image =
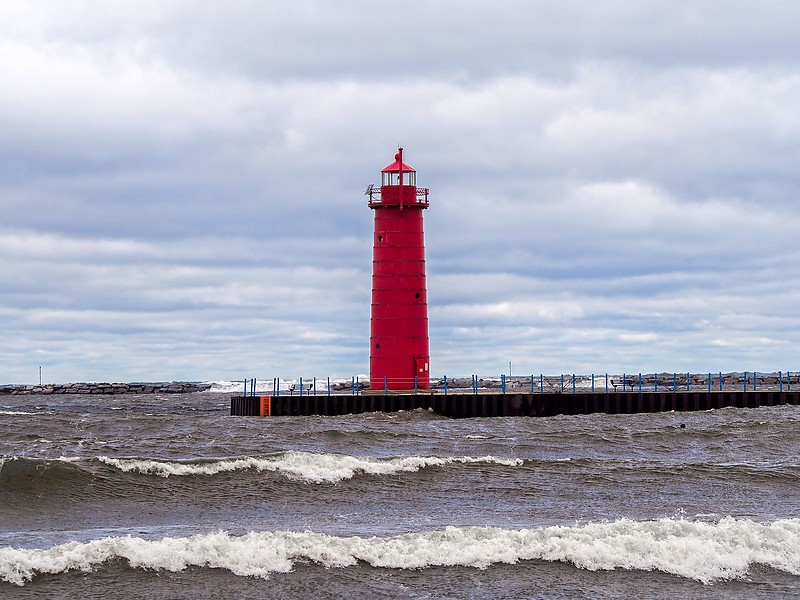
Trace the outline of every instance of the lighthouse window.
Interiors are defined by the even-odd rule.
[[[391,186],[395,186],[400,184],[400,172],[382,172],[382,185]],[[416,185],[416,172],[412,171],[403,171],[402,184],[412,186]]]
[[[376,349],[379,350],[380,348],[380,343],[377,343],[376,345]]]
[[[380,234],[378,237],[378,242],[382,242],[383,240],[383,238]]]
[[[416,293],[415,296],[416,299],[420,299],[420,293]]]

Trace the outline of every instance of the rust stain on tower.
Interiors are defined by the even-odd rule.
[[[428,189],[416,187],[416,170],[403,163],[403,149],[399,148],[394,161],[381,171],[381,187],[368,187],[369,207],[374,210],[372,293],[370,335],[370,386],[372,390],[386,389],[393,390],[430,389],[430,366],[423,216],[423,210],[429,206]]]

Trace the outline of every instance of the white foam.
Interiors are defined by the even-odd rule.
[[[134,537],[111,537],[83,543],[72,542],[47,549],[0,548],[0,580],[22,585],[38,574],[55,574],[73,570],[89,571],[112,559],[126,559],[131,567],[180,571],[192,566],[226,569],[237,575],[267,577],[272,573],[290,572],[298,562],[310,561],[331,568],[345,568],[361,561],[378,568],[418,569],[433,566],[460,566],[482,568],[498,563],[514,564],[524,559],[565,562],[587,570],[657,570],[707,583],[746,577],[750,566],[761,564],[800,576],[800,519],[787,519],[764,524],[727,517],[713,524],[676,519],[640,522],[623,519],[608,523],[515,530],[486,527],[451,527],[431,533],[410,533],[386,538],[338,537],[312,532],[258,532],[233,537],[224,532],[149,541]]]
[[[39,413],[28,412],[24,411],[2,410],[0,410],[0,415],[7,415],[11,416],[24,415],[38,415]]]
[[[524,462],[520,459],[497,458],[492,456],[476,457],[429,457],[415,456],[384,459],[333,454],[319,454],[300,452],[288,452],[280,455],[261,457],[247,457],[200,463],[191,463],[142,459],[118,459],[101,456],[100,461],[126,472],[157,475],[162,477],[177,476],[209,475],[247,469],[276,472],[290,479],[314,483],[335,483],[352,478],[357,475],[391,475],[404,472],[415,472],[425,468],[455,464],[489,463],[510,466],[520,466]]]

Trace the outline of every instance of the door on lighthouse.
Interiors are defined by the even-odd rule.
[[[422,376],[427,373],[428,369],[428,362],[427,358],[421,357],[414,357],[415,369],[415,376]]]

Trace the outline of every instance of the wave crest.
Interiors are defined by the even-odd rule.
[[[125,559],[132,568],[181,571],[191,566],[227,569],[235,575],[263,577],[292,570],[297,562],[311,561],[326,567],[344,568],[363,562],[378,568],[416,569],[434,566],[462,566],[482,569],[496,563],[512,564],[525,560],[559,561],[590,570],[656,570],[704,582],[745,577],[751,565],[762,564],[800,576],[800,519],[786,519],[764,524],[727,517],[715,523],[668,519],[640,522],[625,519],[608,523],[515,530],[486,527],[451,527],[431,533],[411,533],[385,538],[339,537],[313,532],[255,532],[242,536],[231,536],[225,532],[150,541],[134,537],[105,538],[84,543],[72,542],[44,550],[0,549],[0,579],[21,586],[38,574],[56,574],[74,570],[89,571],[113,559]]]
[[[415,472],[425,468],[455,464],[467,464],[484,463],[518,467],[524,463],[521,459],[498,458],[490,456],[478,457],[427,457],[417,456],[388,458],[384,459],[331,454],[318,454],[302,452],[288,452],[280,455],[261,457],[246,457],[198,463],[193,462],[162,461],[147,459],[119,459],[102,456],[97,459],[122,471],[165,477],[178,476],[216,475],[220,473],[250,469],[280,473],[290,479],[312,483],[335,483],[361,475],[391,475],[404,472]]]

